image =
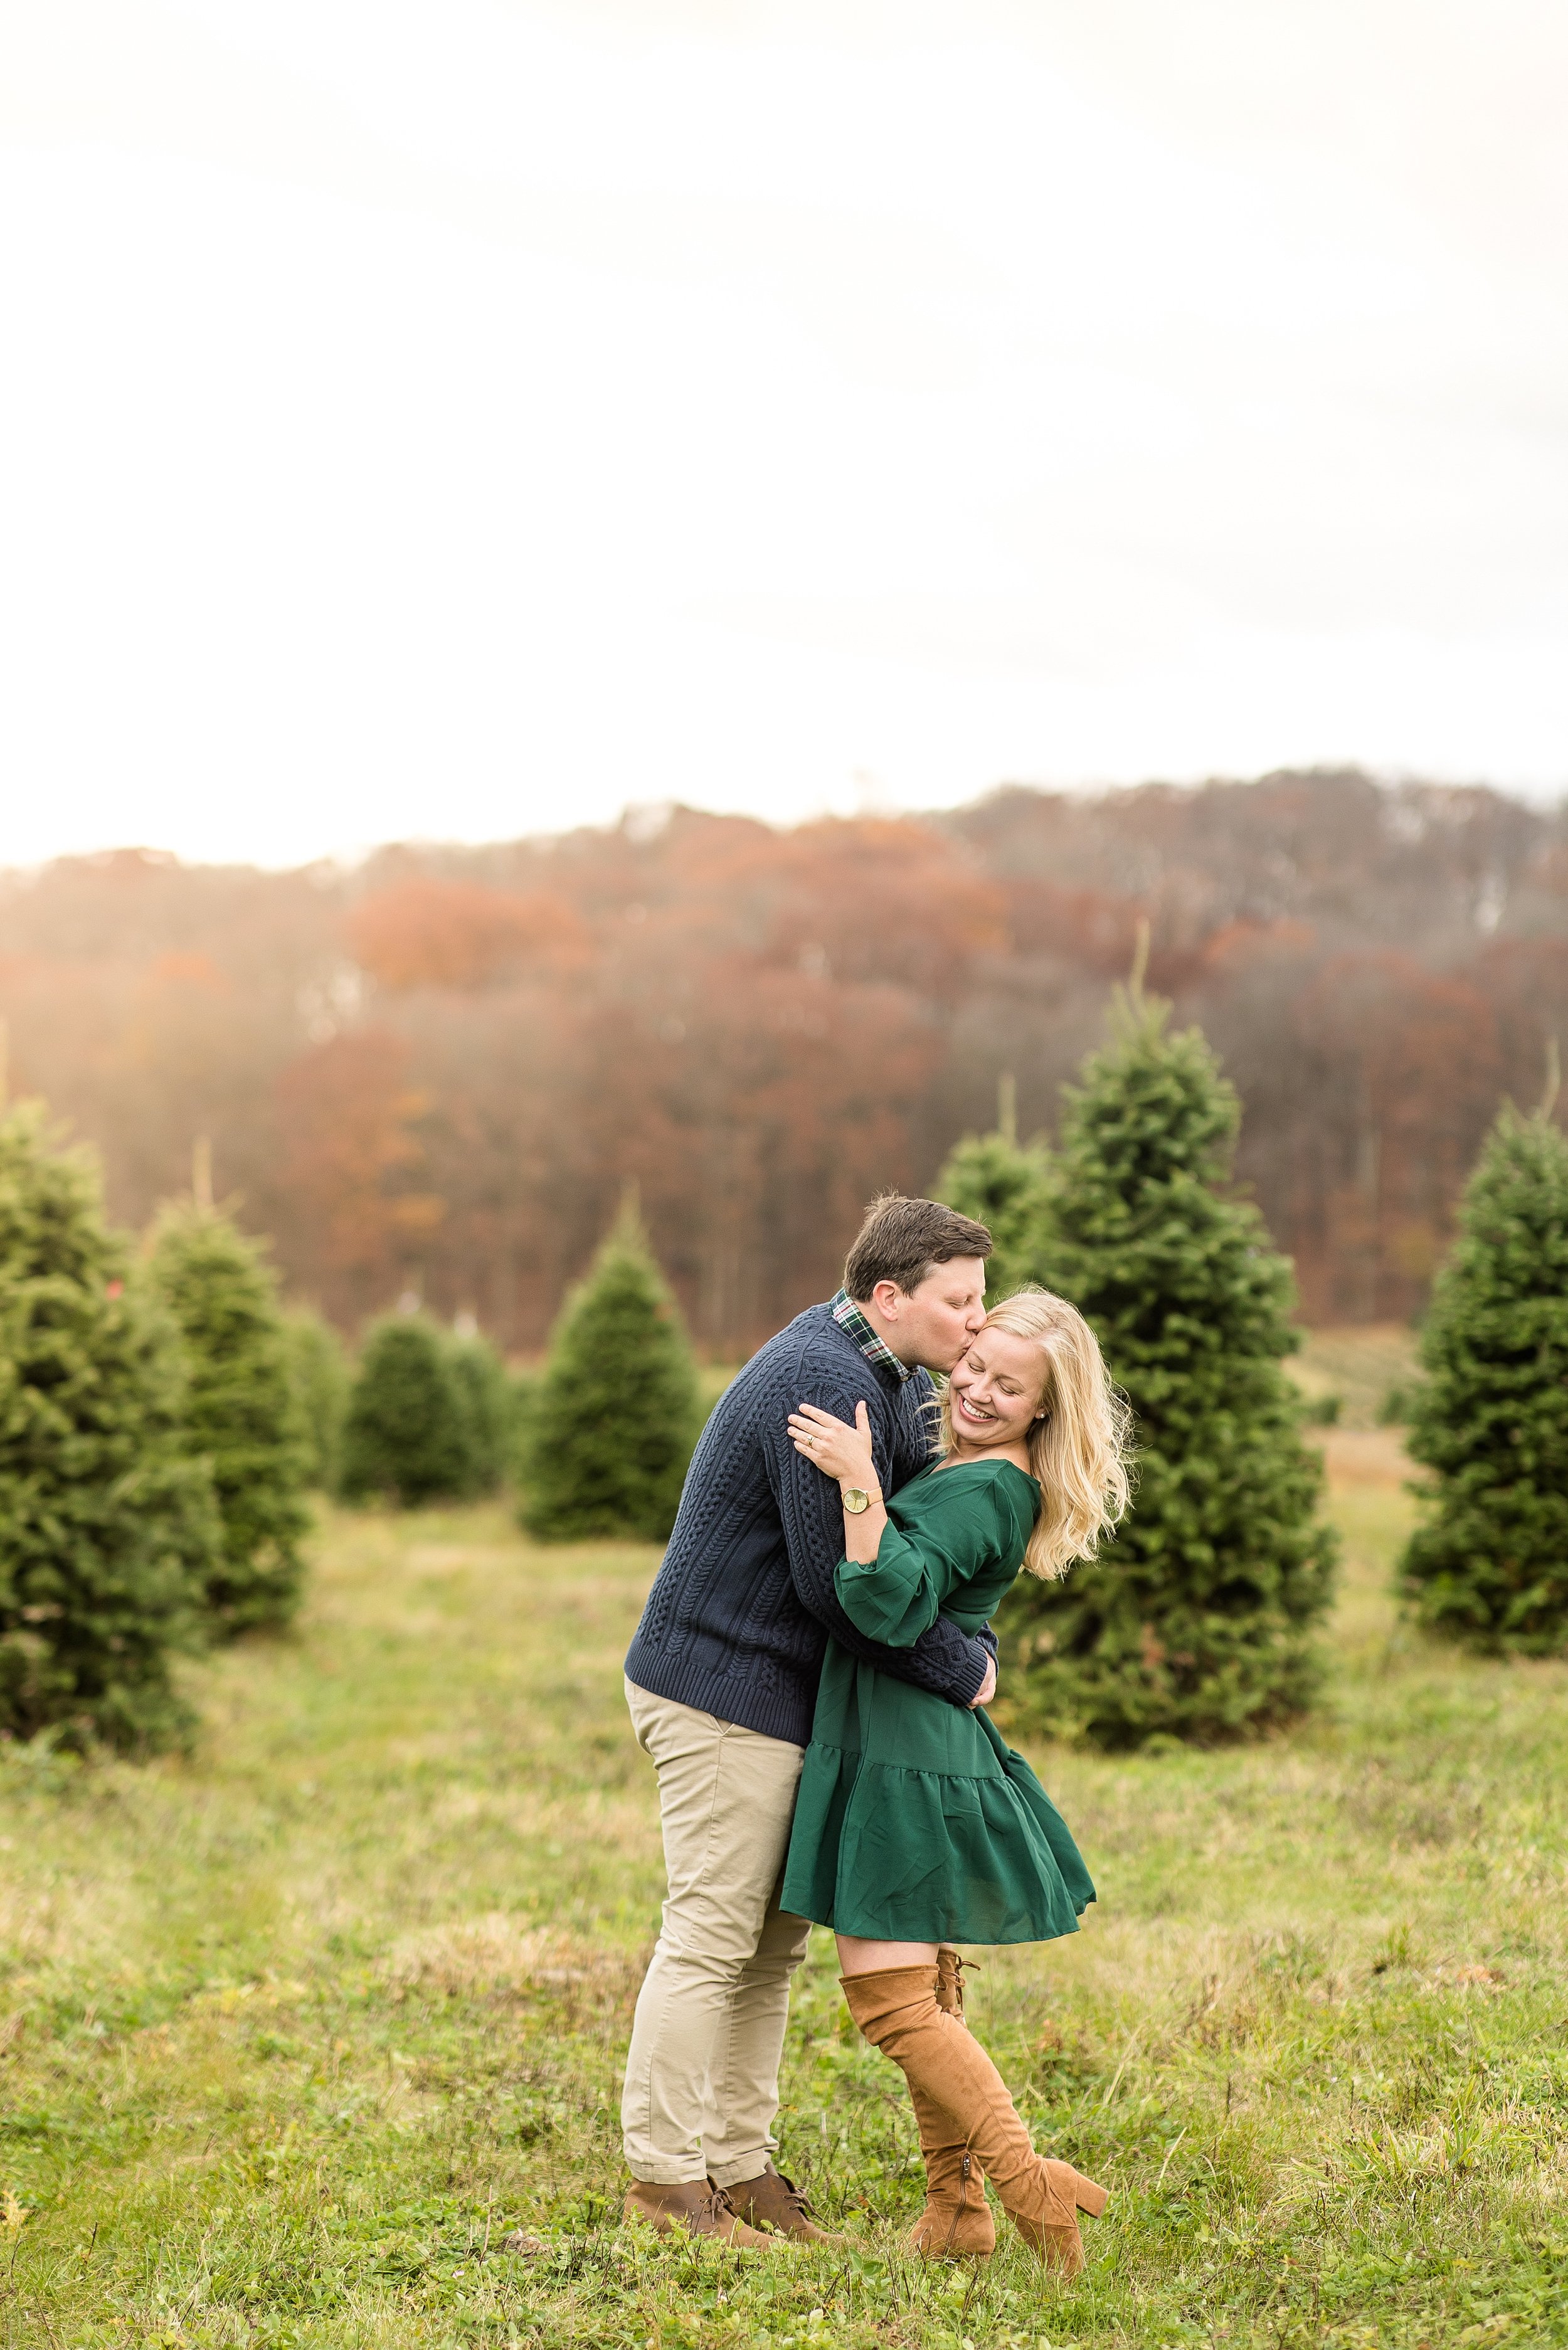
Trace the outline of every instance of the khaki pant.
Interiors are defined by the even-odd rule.
[[[780,1910],[777,1900],[804,1750],[646,1691],[626,1683],[634,1730],[658,1776],[668,1887],[659,1936],[638,2002],[624,2083],[622,2114],[625,2159],[635,2178],[659,2185],[700,2181],[706,2176],[726,2188],[760,2176],[774,2155],[779,2068],[787,2014],[790,1976],[805,1952],[809,1923]]]

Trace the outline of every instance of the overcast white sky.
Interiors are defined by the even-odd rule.
[[[1071,783],[1229,773],[1341,757],[1559,795],[1568,781],[1568,31],[1563,0],[0,0],[0,864],[128,840],[275,863],[394,837],[503,837],[675,797],[786,819],[830,806],[950,804],[1005,778]]]

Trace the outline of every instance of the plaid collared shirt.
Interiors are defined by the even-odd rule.
[[[835,1320],[853,1340],[866,1358],[874,1364],[893,1369],[901,1384],[911,1376],[911,1367],[904,1364],[882,1341],[858,1306],[842,1287],[830,1302],[830,1310]]]

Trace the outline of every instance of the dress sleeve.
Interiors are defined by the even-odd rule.
[[[989,1479],[981,1485],[958,1483],[931,1508],[923,1509],[918,1525],[907,1531],[889,1518],[872,1562],[853,1562],[842,1557],[835,1572],[835,1590],[846,1615],[861,1632],[890,1648],[909,1648],[937,1621],[946,1597],[997,1555],[1002,1535]]]
[[[885,1405],[877,1396],[874,1373],[846,1388],[840,1374],[825,1376],[821,1366],[808,1365],[795,1377],[774,1420],[761,1432],[764,1464],[784,1526],[792,1579],[804,1608],[856,1657],[967,1710],[982,1686],[994,1650],[949,1619],[929,1618],[926,1629],[898,1649],[864,1634],[836,1596],[836,1564],[842,1556],[843,1520],[838,1485],[796,1452],[788,1437],[785,1411],[800,1399],[814,1401],[840,1419],[853,1422],[856,1399],[867,1399],[871,1413],[877,1469],[885,1477],[890,1458]]]

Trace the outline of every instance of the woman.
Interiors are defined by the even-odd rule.
[[[987,2176],[1026,2242],[1070,2275],[1084,2266],[1077,2211],[1101,2212],[1107,2192],[1063,2162],[1037,2157],[999,2073],[964,2026],[958,1942],[995,1944],[1046,1939],[1072,1932],[1095,1889],[1065,1825],[1025,1761],[1007,1747],[982,1711],[968,1711],[861,1662],[829,1642],[780,1898],[783,1908],[836,1929],[846,1999],[863,2034],[900,2065],[910,2086],[927,2173],[927,2202],[910,2245],[926,2255],[990,2254],[996,2238],[981,2181]],[[865,1406],[852,1427],[807,1404],[788,1418],[792,1439],[843,1491],[845,1546],[835,1586],[850,1621],[881,1644],[908,1647],[942,1613],[972,1635],[1023,1568],[1050,1579],[1094,1552],[1127,1506],[1127,1407],[1110,1385],[1094,1334],[1073,1305],[1032,1287],[997,1305],[950,1379],[941,1410],[940,1457],[886,1505],[877,1488]]]

